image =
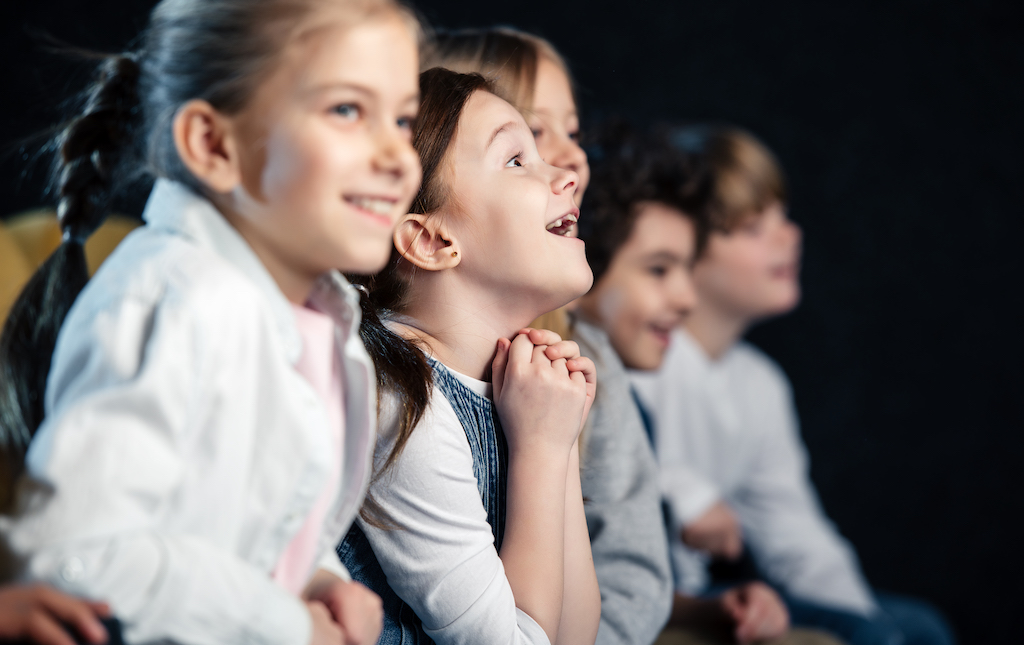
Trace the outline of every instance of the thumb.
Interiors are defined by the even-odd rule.
[[[499,401],[502,388],[509,355],[508,351],[511,345],[510,341],[500,337],[497,342],[496,354],[492,362],[492,379],[493,397],[495,402]]]

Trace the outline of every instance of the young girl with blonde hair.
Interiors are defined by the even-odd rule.
[[[418,27],[406,11],[388,0],[164,0],[156,6],[138,50],[105,59],[81,114],[70,122],[58,141],[59,214],[65,241],[31,281],[10,315],[2,340],[2,477],[7,545],[22,565],[21,578],[44,581],[76,595],[105,600],[124,624],[129,642],[232,643],[374,643],[380,628],[380,599],[350,581],[333,550],[360,506],[369,476],[376,396],[370,360],[355,332],[359,322],[358,296],[337,270],[372,273],[387,263],[394,223],[407,209],[421,175],[410,140],[417,105]],[[144,215],[147,225],[129,236],[85,287],[82,241],[103,221],[111,195],[143,171],[157,178]]]

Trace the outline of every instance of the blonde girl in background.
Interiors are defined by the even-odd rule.
[[[580,487],[578,437],[596,387],[592,361],[579,356],[578,346],[549,331],[523,329],[536,316],[575,299],[589,288],[592,278],[581,241],[564,234],[579,213],[573,200],[580,176],[542,161],[530,130],[516,109],[493,93],[485,78],[435,68],[421,74],[421,104],[414,141],[423,166],[423,184],[410,214],[397,226],[393,259],[383,272],[366,281],[368,294],[362,332],[383,385],[381,431],[368,510],[339,547],[342,559],[354,576],[382,595],[386,621],[381,643],[526,643],[593,644],[598,625],[600,600],[591,557]]]
[[[602,645],[646,645],[653,642],[668,618],[672,594],[672,581],[666,537],[662,525],[656,464],[632,398],[625,370],[602,329],[559,308],[542,316],[531,325],[552,330],[579,343],[581,353],[595,362],[602,381],[582,439],[582,488],[594,562],[601,591],[601,620],[596,642]],[[574,197],[581,204],[591,173],[586,154],[580,146],[580,124],[573,83],[566,61],[548,41],[536,36],[508,28],[438,31],[432,53],[425,56],[425,65],[435,64],[465,72],[479,72],[494,83],[499,92],[520,110],[531,130],[541,157],[552,165],[578,173],[581,181]]]
[[[0,429],[6,546],[21,567],[19,578],[43,581],[75,595],[108,601],[131,642],[226,643],[374,643],[380,630],[380,600],[351,581],[332,550],[359,508],[369,478],[376,398],[371,362],[358,336],[358,296],[337,270],[371,273],[387,263],[394,224],[406,211],[420,181],[419,162],[409,142],[417,109],[418,27],[407,11],[387,0],[164,0],[156,6],[138,50],[106,58],[86,96],[85,108],[60,135],[57,175],[64,243],[28,283],[3,332]],[[87,285],[82,243],[103,221],[112,193],[143,172],[157,178],[144,215],[147,225],[129,236]]]

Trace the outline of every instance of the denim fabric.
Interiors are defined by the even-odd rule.
[[[835,635],[850,645],[956,645],[952,630],[938,610],[923,600],[894,594],[875,593],[879,611],[867,617],[783,595],[784,600],[790,612],[792,625],[821,629]]]
[[[460,382],[446,369],[432,360],[434,384],[450,404],[464,429],[473,457],[473,468],[482,502],[487,512],[487,520],[495,537],[495,548],[500,549],[504,533],[505,499],[507,484],[507,445],[493,402],[474,392]],[[348,569],[353,579],[365,585],[382,598],[384,614],[383,629],[378,645],[432,645],[433,641],[423,630],[420,619],[412,610],[391,588],[368,539],[358,524],[354,524],[337,549],[341,561]]]

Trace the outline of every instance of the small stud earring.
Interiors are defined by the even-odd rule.
[[[451,258],[452,256],[453,258],[458,256],[458,252],[457,251],[453,251],[451,254]]]

